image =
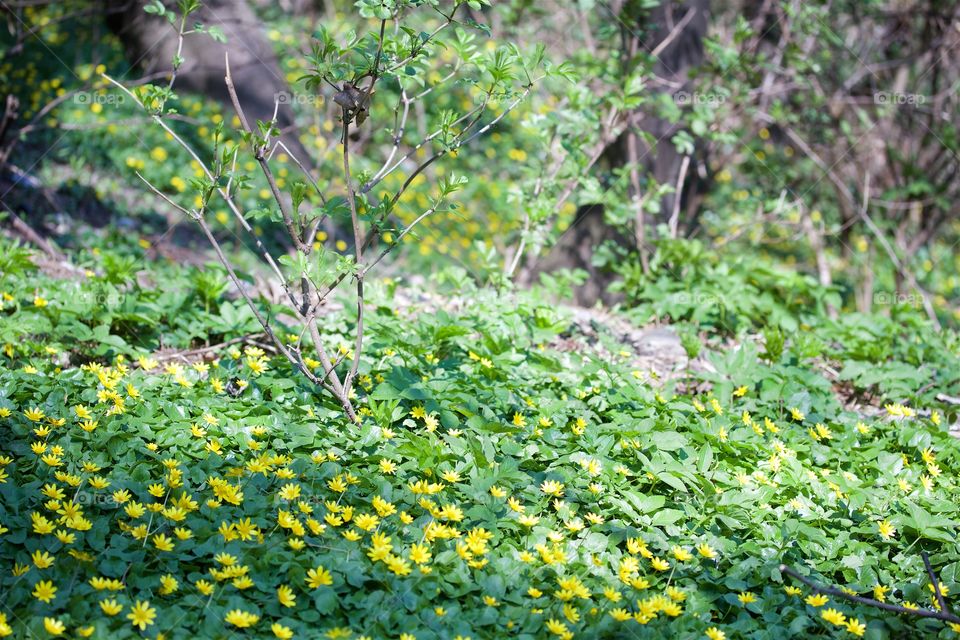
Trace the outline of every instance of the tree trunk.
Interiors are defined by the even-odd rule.
[[[640,233],[612,228],[605,222],[602,205],[585,205],[579,209],[574,222],[547,254],[539,258],[520,281],[536,280],[540,273],[563,269],[583,269],[591,275],[590,280],[574,291],[578,304],[589,306],[599,301],[610,303],[617,299],[606,291],[615,276],[610,271],[599,269],[592,264],[593,251],[599,243],[612,240],[628,247],[635,237],[647,243],[655,239],[653,231],[658,223],[669,224],[680,235],[686,235],[696,228],[700,196],[706,191],[707,175],[704,149],[697,143],[693,156],[683,156],[670,141],[682,127],[648,113],[639,111],[630,115],[631,127],[605,150],[601,166],[608,170],[624,166],[633,154],[639,159],[641,176],[652,175],[658,183],[678,187],[677,192],[663,196],[660,218],[645,217],[649,228]],[[702,63],[704,56],[703,40],[709,24],[709,0],[688,0],[681,2],[664,0],[639,21],[622,13],[623,40],[626,44],[624,64],[628,64],[632,52],[643,50],[656,53],[657,61],[653,70],[658,80],[650,85],[659,91],[673,95],[682,108],[689,108],[689,101],[699,98],[689,90],[688,74],[690,70]],[[641,133],[652,135],[657,144],[652,147],[645,144]],[[628,144],[631,138],[639,142],[634,154],[628,153]],[[632,196],[638,202],[642,196],[634,185]]]
[[[245,0],[205,0],[201,9],[189,19],[191,24],[198,22],[210,27],[219,27],[226,36],[227,43],[217,42],[207,35],[193,34],[185,38],[181,55],[184,61],[177,74],[175,90],[199,93],[221,102],[229,114],[233,109],[225,83],[225,53],[229,53],[231,70],[240,103],[252,125],[255,120],[269,121],[277,108],[278,125],[284,132],[283,141],[304,164],[312,166],[312,160],[296,136],[290,89],[257,17]],[[178,44],[178,32],[165,19],[144,11],[148,0],[105,0],[108,25],[121,41],[131,65],[140,67],[147,75],[171,71]],[[171,0],[164,0],[169,9],[177,4]]]

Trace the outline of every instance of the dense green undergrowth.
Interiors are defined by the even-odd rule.
[[[120,638],[483,638],[808,637],[949,637],[950,628],[831,598],[822,602],[777,569],[784,562],[818,581],[897,604],[934,607],[920,552],[928,552],[946,593],[960,590],[957,487],[960,447],[946,429],[956,417],[935,396],[957,390],[957,341],[910,318],[844,315],[834,321],[812,312],[796,333],[767,327],[765,339],[741,329],[720,349],[710,322],[685,319],[708,339],[705,366],[665,382],[635,368],[625,353],[608,362],[583,351],[560,350],[571,324],[563,311],[525,294],[467,289],[457,313],[397,304],[395,285],[379,286],[368,318],[370,342],[361,365],[360,426],[350,425],[336,404],[290,376],[286,365],[255,344],[256,326],[211,272],[154,264],[137,283],[112,254],[76,256],[89,275],[78,280],[53,280],[35,271],[8,244],[2,279],[0,402],[0,636]],[[334,315],[326,325],[334,339],[352,320]],[[170,353],[204,346],[231,343],[184,359]]]

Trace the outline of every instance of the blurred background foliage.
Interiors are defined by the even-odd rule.
[[[454,212],[429,218],[410,236],[394,267],[432,271],[459,265],[479,281],[543,282],[584,302],[622,302],[642,317],[688,318],[698,301],[676,306],[668,297],[696,282],[712,281],[760,324],[773,307],[791,310],[817,306],[825,312],[920,309],[937,325],[958,320],[957,117],[957,5],[953,2],[834,1],[660,2],[654,0],[535,2],[517,0],[464,9],[460,19],[484,28],[456,27],[429,65],[410,64],[407,90],[417,96],[405,133],[414,143],[436,129],[450,113],[465,114],[482,100],[478,56],[496,56],[498,48],[543,46],[552,74],[488,135],[433,166],[404,195],[398,215],[403,224],[411,222],[430,200],[432,185],[450,173],[469,177]],[[136,85],[165,77],[161,62],[145,54],[131,60],[128,37],[103,17],[130,3],[46,2],[4,2],[0,96],[15,96],[20,108],[7,107],[2,151],[4,204],[53,231],[60,241],[83,246],[83,234],[139,234],[141,250],[178,259],[177,246],[194,241],[183,219],[154,197],[145,197],[138,173],[188,208],[195,197],[189,183],[200,167],[101,77],[102,72]],[[293,117],[285,133],[297,142],[321,184],[337,189],[339,110],[328,90],[307,88],[314,38],[324,30],[339,37],[377,25],[351,2],[250,2],[257,29],[273,51],[286,88],[276,96]],[[239,121],[215,94],[183,90],[176,96],[172,126],[199,149],[211,149],[212,127],[222,120],[235,139]],[[352,144],[367,161],[358,170],[374,171],[391,147],[403,96],[398,86],[383,85],[371,100],[370,117]],[[263,238],[280,243],[267,210],[272,200],[265,183],[255,181],[241,202]],[[282,189],[296,180],[297,169],[285,153],[272,157]],[[333,226],[317,238],[331,250],[347,253],[349,238]],[[241,245],[226,209],[214,211],[224,242]],[[421,25],[428,32],[443,20],[439,14]],[[429,143],[412,157],[427,158]],[[382,186],[399,188],[391,174]],[[708,312],[724,315],[723,302]]]

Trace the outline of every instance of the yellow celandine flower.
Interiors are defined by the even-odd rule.
[[[633,619],[633,615],[626,610],[622,608],[615,608],[610,611],[609,615],[619,622],[622,622]]]
[[[225,622],[233,625],[239,628],[247,628],[253,626],[259,621],[260,617],[257,615],[237,609],[235,609],[228,612],[225,617]]]
[[[311,569],[307,572],[306,581],[309,586],[313,589],[319,588],[321,586],[328,586],[333,584],[332,574],[321,566],[319,566],[315,569]]]
[[[804,599],[805,603],[813,607],[820,607],[826,604],[829,600],[828,596],[821,594],[811,594]]]
[[[236,588],[240,590],[246,589],[254,586],[253,580],[248,576],[244,575],[236,578],[232,581],[232,585]]]
[[[600,462],[594,459],[587,459],[580,462],[581,466],[589,475],[594,476],[599,475],[602,471],[602,466]]]
[[[423,544],[412,544],[409,556],[411,561],[419,565],[425,564],[429,562],[432,556],[428,546]]]
[[[696,546],[697,553],[705,558],[712,559],[716,558],[717,554],[715,550],[707,543],[702,543]]]
[[[705,632],[706,637],[710,640],[726,640],[726,635],[723,631],[716,627],[709,627]]]
[[[348,487],[348,485],[345,480],[341,474],[336,476],[327,482],[327,484],[331,491],[338,493],[342,493],[346,491]]]
[[[846,622],[846,616],[841,612],[833,608],[829,608],[821,612],[821,616],[825,621],[838,626],[845,626]]]
[[[236,557],[230,554],[223,552],[214,555],[214,561],[221,565],[226,566],[231,566],[235,565],[237,561]]]
[[[206,580],[201,579],[196,581],[195,586],[202,594],[208,596],[212,594],[214,590],[214,586]]]
[[[549,619],[546,623],[546,629],[553,634],[560,636],[566,636],[569,632],[569,630],[565,623],[555,619]]]
[[[294,636],[293,630],[288,627],[286,627],[279,623],[275,623],[271,625],[271,630],[275,637],[281,640],[291,640]]]
[[[850,633],[858,637],[862,637],[864,635],[866,628],[866,624],[862,623],[856,618],[851,618],[846,621],[846,630]]]
[[[601,515],[593,512],[589,512],[584,516],[591,524],[598,525],[602,524],[606,521]]]
[[[33,553],[31,557],[34,564],[38,569],[45,569],[53,565],[55,561],[55,558],[45,551],[38,550]]]
[[[89,580],[89,584],[96,590],[102,590],[119,591],[124,589],[124,583],[117,579],[111,579],[100,577],[94,577]]]
[[[46,617],[44,619],[44,627],[47,633],[53,636],[59,636],[63,634],[66,628],[64,623],[58,619],[54,618]]]
[[[135,519],[142,517],[146,513],[146,509],[141,503],[137,502],[132,502],[126,506],[124,510],[128,517]]]
[[[391,555],[386,559],[385,563],[390,571],[397,575],[404,576],[409,574],[412,570],[410,564],[400,556]],[[421,566],[421,571],[428,568]]]
[[[784,587],[784,590],[788,595],[795,596],[801,595],[802,591],[800,588],[793,586],[789,585]]]
[[[683,562],[690,560],[693,556],[690,552],[683,548],[676,545],[672,547],[671,552],[678,561]]]
[[[525,515],[520,515],[518,519],[519,523],[524,526],[531,528],[537,524],[540,520],[539,516]]]
[[[670,569],[670,565],[669,562],[658,557],[651,558],[651,565],[654,570],[659,571],[666,571]]]
[[[152,541],[155,547],[161,551],[172,551],[175,545],[172,539],[168,538],[165,534],[158,534],[152,537]]]
[[[279,494],[280,498],[286,500],[295,500],[301,495],[301,487],[297,484],[291,483],[285,485],[280,489]]]
[[[619,591],[612,587],[606,587],[604,590],[604,596],[610,601],[615,603],[620,601],[622,599],[622,595]]]
[[[254,375],[259,375],[266,371],[268,367],[266,360],[248,357],[246,360],[246,364]]]
[[[886,595],[889,591],[890,587],[878,584],[873,587],[873,596],[875,600],[882,602],[886,602]]]
[[[285,607],[293,607],[296,603],[296,597],[291,587],[282,584],[277,590],[277,597],[280,604]]]
[[[666,590],[666,594],[669,598],[675,602],[681,602],[685,601],[687,596],[685,592],[678,588],[674,586],[669,586]]]
[[[903,418],[915,417],[915,410],[898,403],[893,404],[886,404],[884,407],[889,416]]]
[[[895,536],[896,532],[896,529],[888,520],[884,520],[878,523],[878,530],[880,535],[884,540],[888,540]]]
[[[76,536],[61,529],[56,530],[56,536],[61,543],[65,545],[69,545],[74,543],[76,539]],[[2,527],[0,527],[0,533],[4,532]]]
[[[40,409],[36,407],[24,411],[25,417],[29,420],[33,422],[38,422],[42,420],[45,416],[44,412]]]
[[[395,473],[397,469],[397,465],[391,461],[385,458],[382,458],[379,463],[379,467],[381,471],[386,474],[391,474]]]
[[[134,627],[138,627],[141,631],[145,631],[146,627],[152,625],[156,616],[156,609],[150,607],[149,601],[143,601],[137,600],[130,612],[126,617],[131,622]]]
[[[789,411],[792,419],[801,422],[805,420],[805,414],[796,407],[789,408]]]
[[[48,604],[54,599],[57,591],[57,587],[53,585],[52,581],[42,580],[36,583],[32,595],[38,600]]]
[[[507,495],[507,491],[499,486],[494,485],[489,490],[491,495],[495,498],[502,498]]]
[[[46,454],[41,457],[42,461],[49,466],[54,467],[60,466],[62,464],[62,460],[59,456],[52,454]]]
[[[99,606],[106,615],[110,616],[114,616],[120,613],[124,607],[114,599],[104,599],[99,602]]]
[[[522,428],[526,426],[526,420],[524,416],[519,412],[515,412],[512,418],[512,422],[514,426]]]
[[[160,595],[168,595],[177,591],[179,587],[179,584],[176,578],[170,574],[166,574],[160,577],[161,582]]]
[[[756,601],[756,595],[750,592],[742,592],[738,595],[738,599],[742,605],[747,605]]]
[[[709,403],[711,408],[716,415],[723,415],[723,409],[719,402],[716,398],[710,398]]]
[[[564,484],[553,480],[546,480],[541,484],[540,489],[544,494],[558,497],[563,495],[564,489]]]

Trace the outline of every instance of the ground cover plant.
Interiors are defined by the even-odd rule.
[[[821,583],[908,608],[937,606],[921,554],[928,554],[947,600],[958,584],[956,468],[960,451],[942,409],[921,402],[933,366],[956,369],[956,358],[916,363],[909,352],[898,357],[925,374],[912,379],[845,376],[858,391],[880,393],[887,408],[869,417],[850,411],[803,344],[790,339],[780,353],[765,352],[749,340],[730,353],[712,355],[714,368],[662,386],[621,356],[611,362],[556,346],[570,324],[564,313],[518,293],[505,298],[479,290],[459,312],[391,310],[389,291],[377,292],[369,357],[359,368],[358,425],[352,425],[334,400],[289,376],[284,360],[247,341],[220,347],[191,362],[168,359],[121,338],[111,322],[81,314],[83,299],[69,291],[96,291],[102,276],[76,283],[48,280],[28,267],[3,282],[6,372],[3,377],[3,534],[5,633],[99,637],[451,637],[583,637],[836,635],[841,637],[952,633],[941,621],[920,622],[815,592],[779,569],[783,563]],[[832,354],[851,370],[862,357],[853,344]],[[253,326],[237,326],[220,335],[226,343]],[[166,320],[157,335],[180,331]],[[149,300],[149,288],[129,297]]]

